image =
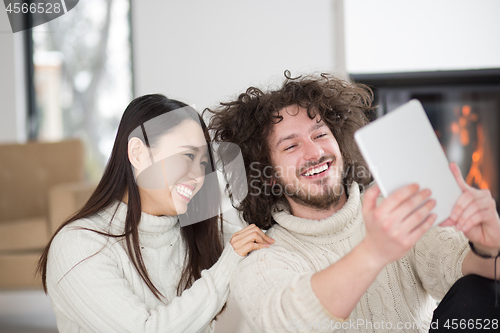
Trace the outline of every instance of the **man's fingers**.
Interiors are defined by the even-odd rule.
[[[416,184],[412,184],[403,187],[394,192],[383,201],[378,208],[381,210],[382,214],[385,214],[393,211],[394,210],[418,191],[420,185]]]
[[[457,229],[461,230],[463,233],[467,233],[474,227],[482,223],[491,217],[490,211],[486,209],[479,211],[477,211],[466,220],[459,226],[457,226]]]
[[[459,168],[456,163],[452,162],[451,164],[450,162],[450,168],[458,184],[462,191],[466,191],[466,190],[470,189],[470,186],[466,184],[466,183]]]
[[[429,214],[435,206],[437,202],[433,199],[430,199],[417,209],[412,212],[403,222],[402,227],[404,232],[411,233],[421,225],[429,216]]]
[[[380,189],[376,183],[375,185],[366,190],[364,196],[362,208],[364,212],[367,212],[372,210],[377,207],[376,206],[376,200],[380,193]]]
[[[414,244],[431,228],[436,220],[437,216],[436,214],[429,214],[422,223],[416,226],[412,231],[410,235],[410,241],[413,245]]]
[[[462,194],[458,199],[454,206],[450,215],[450,218],[455,221],[458,221],[466,208],[474,201],[476,200],[475,194],[472,190],[468,190],[463,193]]]
[[[486,210],[490,205],[489,199],[485,197],[479,198],[481,199],[471,201],[465,208],[461,214],[459,216],[457,223],[457,227],[458,229],[462,229],[468,219],[473,215],[479,212],[479,211]]]
[[[456,221],[452,220],[451,218],[447,218],[447,219],[438,225],[441,227],[447,227],[456,225]]]
[[[413,195],[397,207],[393,212],[394,216],[398,216],[400,220],[404,220],[421,205],[430,197],[431,193],[430,189],[425,189],[418,192]]]

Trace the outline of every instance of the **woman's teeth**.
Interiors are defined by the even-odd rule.
[[[176,188],[177,193],[179,193],[181,195],[190,199],[193,193],[192,190],[184,186],[181,186],[177,185]]]
[[[311,176],[319,173],[324,171],[328,169],[328,164],[325,164],[317,168],[312,169],[303,174],[305,176]]]

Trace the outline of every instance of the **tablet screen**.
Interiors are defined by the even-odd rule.
[[[355,132],[355,139],[366,162],[384,197],[386,197],[401,187],[414,183],[418,183],[421,189],[428,188],[432,191],[432,196],[436,201],[436,205],[432,212],[437,214],[436,225],[448,218],[456,201],[462,192],[449,168],[448,161],[421,103],[417,100],[411,100],[393,111],[379,118]]]

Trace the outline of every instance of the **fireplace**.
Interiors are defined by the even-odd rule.
[[[491,69],[487,70],[453,71],[357,75],[350,75],[354,82],[367,84],[375,91],[376,117],[391,111],[400,105],[414,98],[421,101],[444,150],[449,160],[458,164],[467,183],[477,188],[488,188],[497,202],[497,210],[500,210],[500,179],[499,175],[500,155],[500,69]]]

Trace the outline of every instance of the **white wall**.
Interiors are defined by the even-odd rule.
[[[493,68],[500,67],[500,0],[345,0],[346,58],[346,65],[348,73],[364,73],[387,72],[443,70]]]
[[[306,72],[344,70],[335,67],[334,30],[334,2],[330,0],[305,1],[301,0],[262,0],[246,1],[224,0],[200,0],[180,1],[132,0],[132,18],[136,95],[158,92],[196,106],[198,110],[227,100],[242,92],[251,85],[263,86],[282,81],[284,70],[289,69],[293,75]]]
[[[132,14],[136,95],[159,92],[197,106],[199,110],[234,97],[251,85],[265,86],[282,82],[284,69],[290,69],[293,75],[315,71],[333,71],[342,75],[345,71],[343,60],[342,30],[333,27],[341,21],[335,19],[335,9],[343,0],[316,0],[312,2],[301,0],[260,0],[250,1],[216,0],[207,1],[201,0],[180,1],[172,0],[132,0]],[[2,105],[0,112],[0,142],[24,141],[26,137],[25,128],[26,111],[24,65],[22,57],[22,33],[12,34],[6,12],[0,9],[0,98]]]
[[[24,67],[23,58],[22,32],[13,34],[9,23],[6,11],[2,8],[0,11],[0,108],[0,142],[22,142],[26,140],[25,125],[26,104],[25,93]]]

